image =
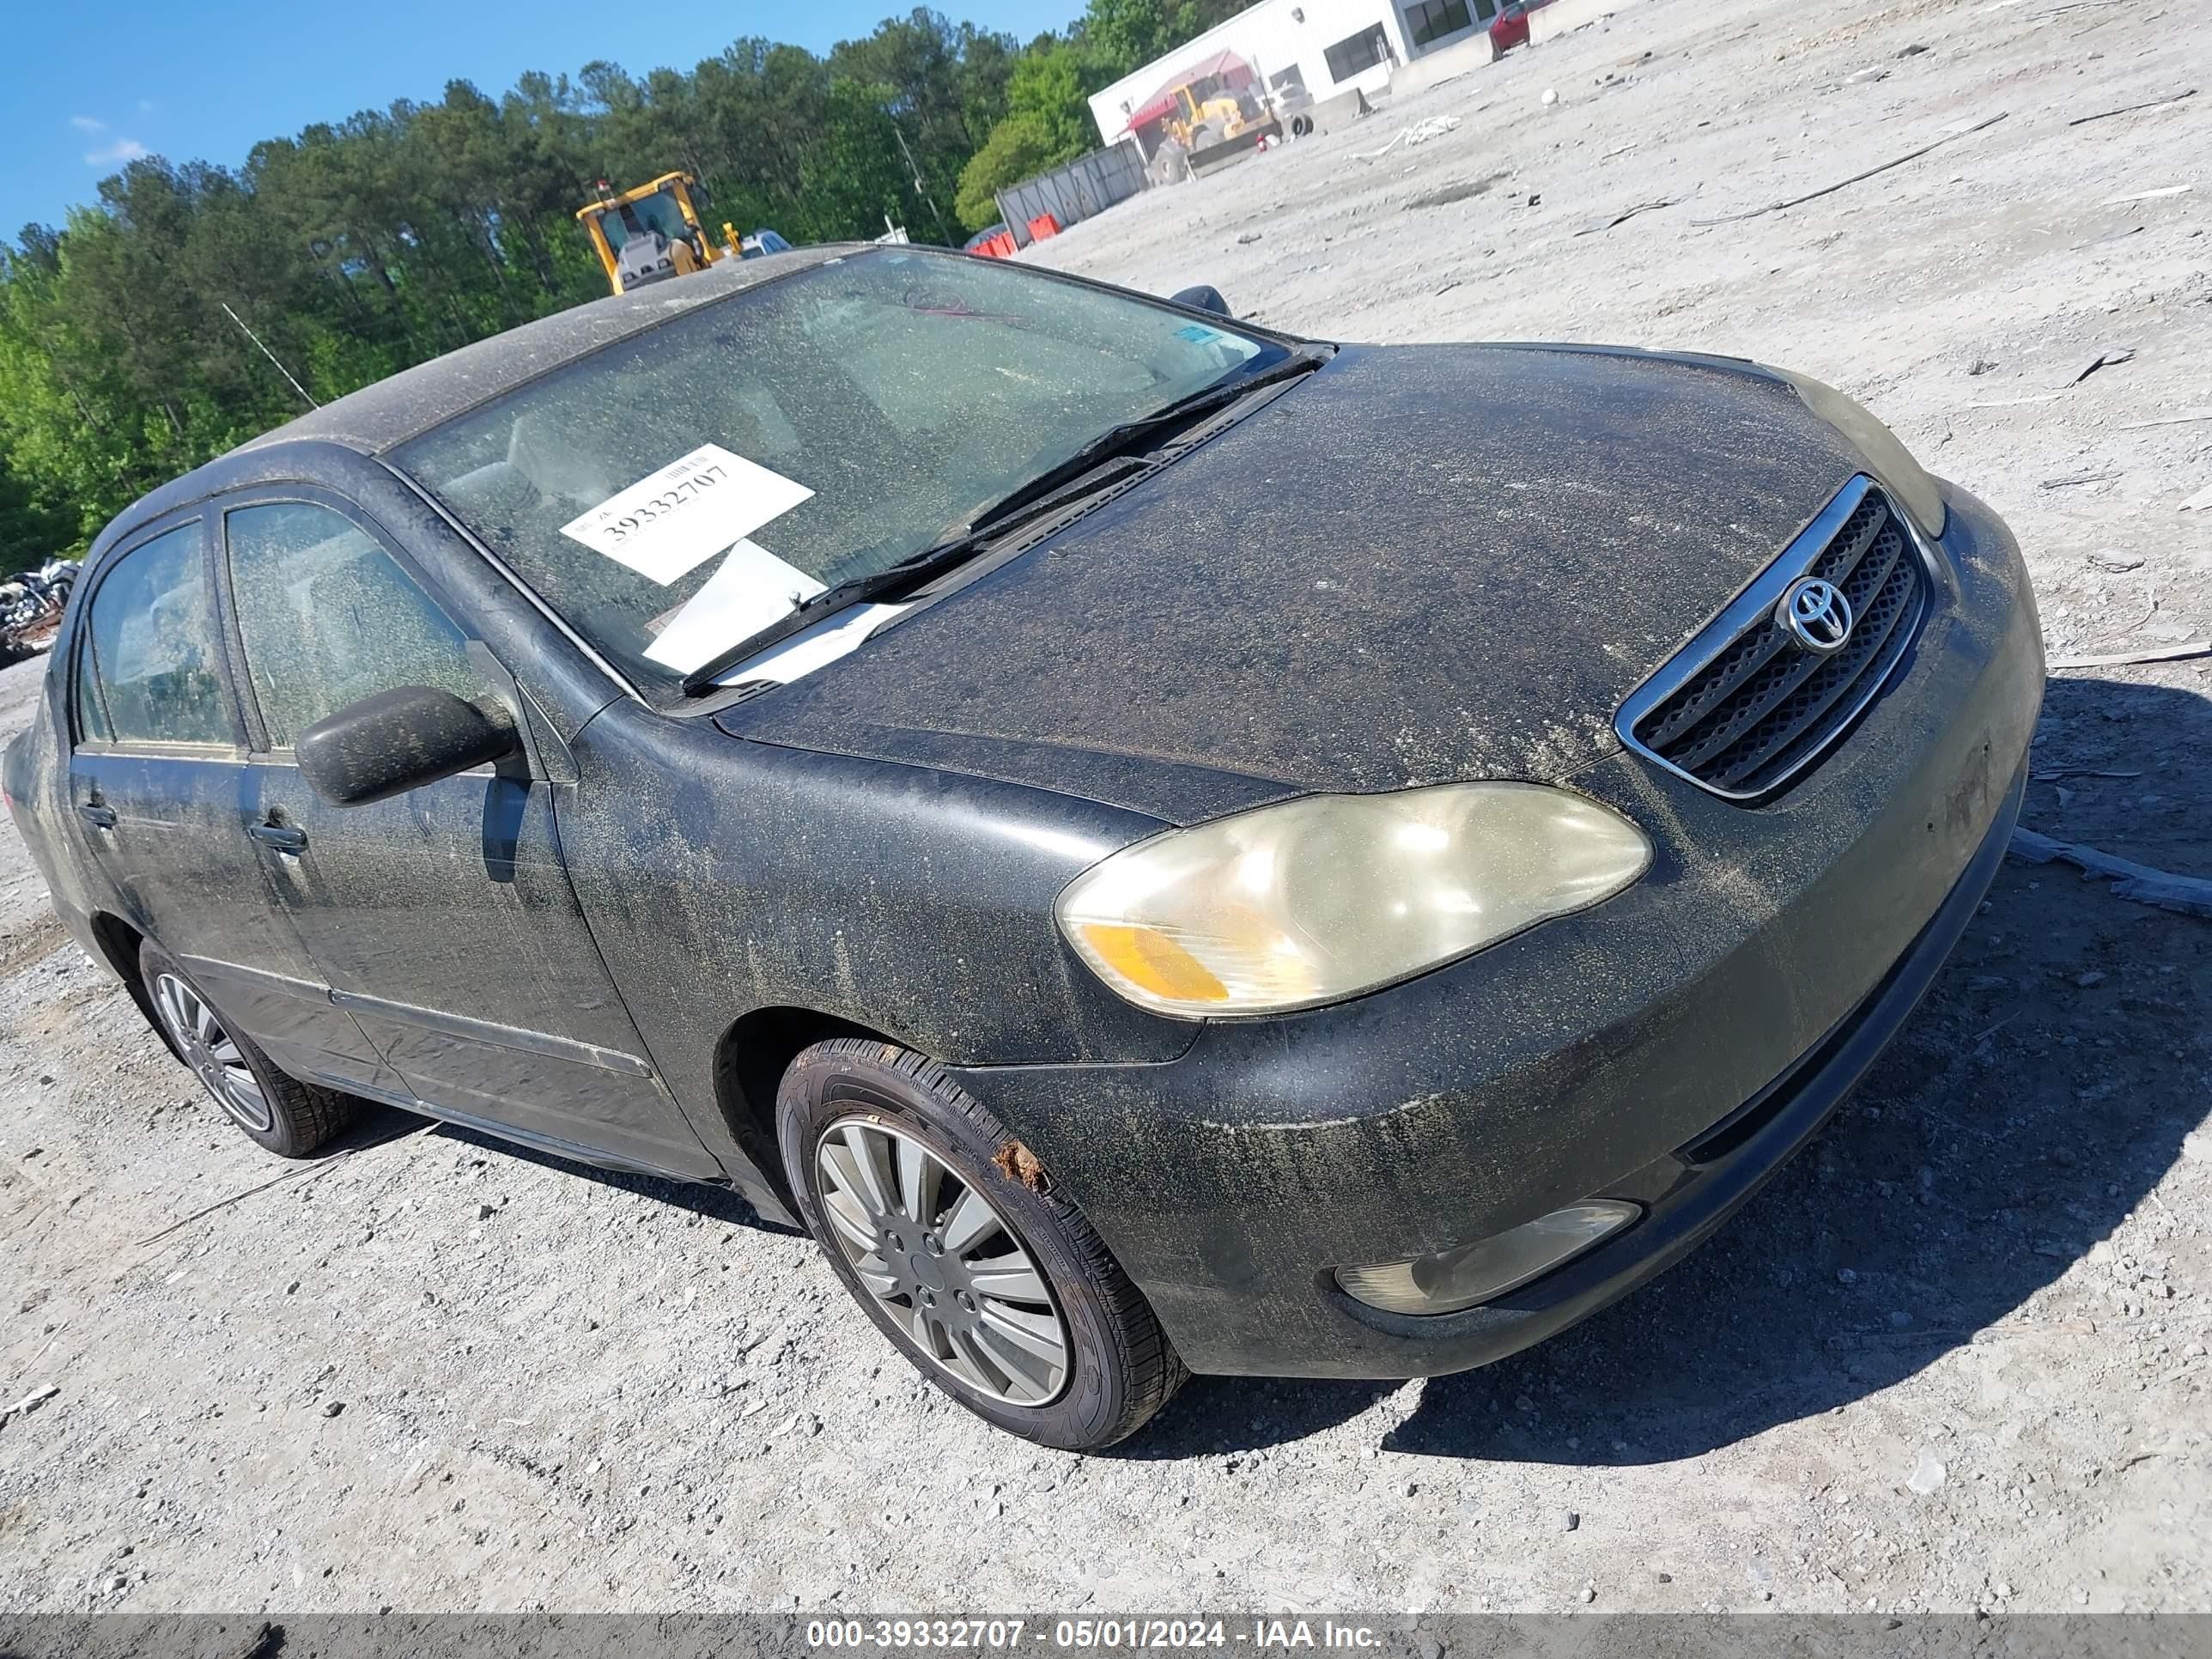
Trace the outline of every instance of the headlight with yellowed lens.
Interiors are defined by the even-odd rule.
[[[1773,370],[1795,388],[1808,409],[1837,430],[1858,450],[1874,475],[1891,491],[1923,534],[1933,540],[1941,538],[1947,521],[1947,507],[1938,486],[1893,432],[1865,408],[1839,391],[1807,375],[1778,368]]]
[[[1075,950],[1112,989],[1140,1006],[1181,1018],[1273,1013],[1340,1000],[1401,980],[1620,892],[1650,866],[1651,845],[1638,828],[1609,808],[1560,789],[1515,782],[1474,782],[1371,795],[1316,795],[1261,807],[1190,829],[1172,830],[1114,854],[1071,882],[1056,903],[1059,923]]]

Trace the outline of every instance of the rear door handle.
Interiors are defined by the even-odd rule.
[[[101,829],[112,829],[118,822],[118,817],[113,809],[98,803],[85,803],[78,805],[77,811],[85,820],[94,827]]]
[[[295,855],[304,851],[307,840],[305,830],[295,826],[261,823],[249,825],[246,832],[256,841],[281,853]]]

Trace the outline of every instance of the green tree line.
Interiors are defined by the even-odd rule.
[[[889,216],[919,240],[954,241],[997,218],[993,191],[1097,148],[1086,96],[1241,9],[1237,0],[1095,0],[1069,28],[1027,43],[920,8],[823,55],[750,37],[691,69],[634,75],[603,61],[569,75],[526,74],[496,99],[456,80],[436,103],[402,102],[258,144],[237,167],[148,157],[131,161],[58,229],[32,224],[0,248],[0,573],[82,549],[110,518],[145,490],[302,411],[303,399],[239,326],[250,328],[314,398],[324,403],[402,368],[606,291],[604,276],[574,214],[599,178],[626,185],[681,167],[707,187],[709,224],[774,228],[797,243],[875,235]]]

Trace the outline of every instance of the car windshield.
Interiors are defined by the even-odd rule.
[[[974,515],[1116,425],[1285,355],[1281,347],[1146,301],[960,255],[888,248],[836,260],[743,291],[564,367],[405,443],[395,459],[599,650],[655,697],[673,692],[683,677],[830,586],[887,569],[955,533]]]

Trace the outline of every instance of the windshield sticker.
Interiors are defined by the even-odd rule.
[[[746,638],[775,623],[803,602],[825,590],[822,582],[750,540],[741,539],[732,547],[721,566],[659,630],[646,653],[647,659],[684,674],[701,666],[734,641]]]
[[[812,489],[714,444],[707,444],[634,483],[562,526],[562,534],[663,585],[672,584],[712,556],[811,497]]]

